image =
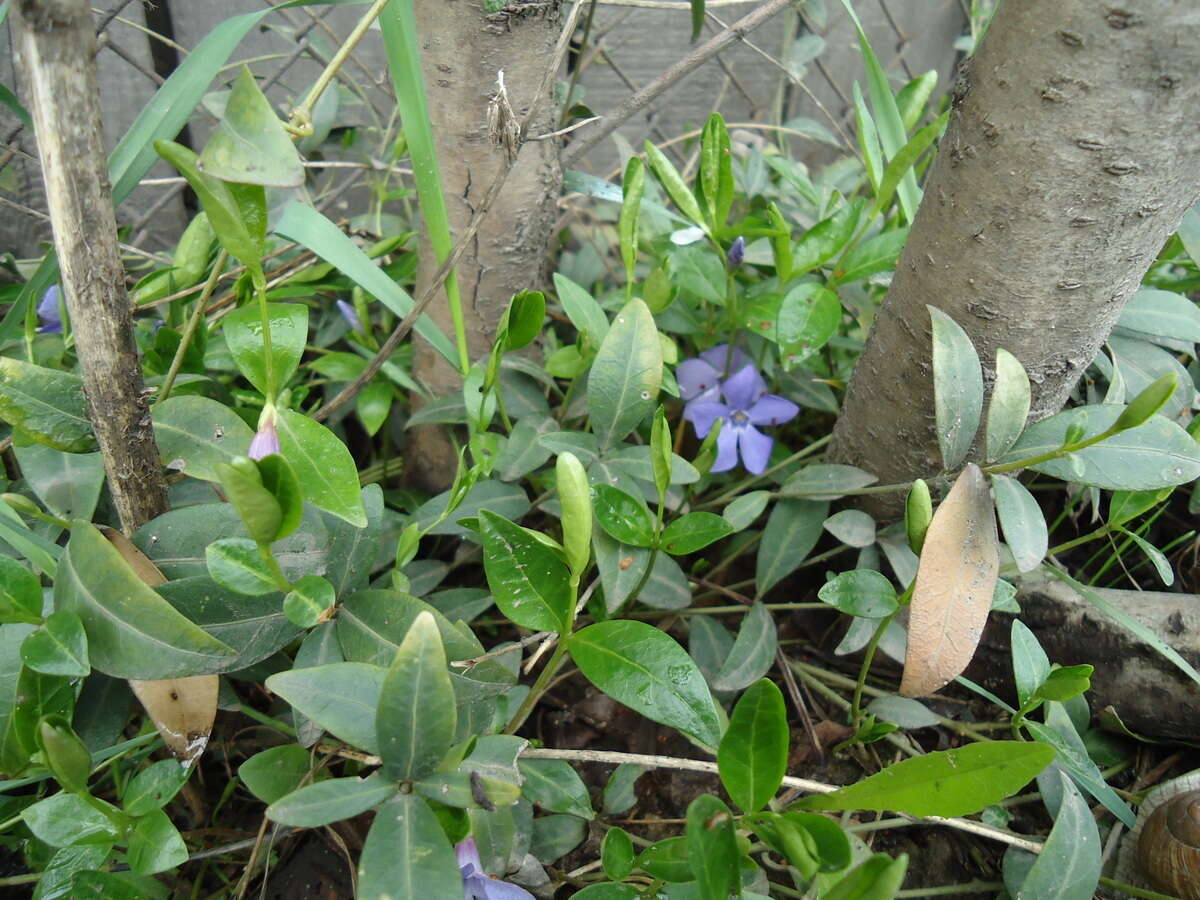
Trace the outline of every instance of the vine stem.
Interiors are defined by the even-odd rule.
[[[153,406],[156,407],[170,396],[175,381],[183,364],[184,358],[200,322],[203,318],[209,301],[215,289],[229,255],[227,250],[221,248],[208,278],[203,287],[201,294],[180,338],[179,345],[164,379],[162,387]]]
[[[560,642],[522,703],[504,729],[503,734],[514,734],[524,723],[562,664],[566,656],[566,647],[564,643]]]

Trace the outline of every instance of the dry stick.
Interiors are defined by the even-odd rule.
[[[712,38],[688,54],[639,91],[630,96],[615,110],[605,117],[605,122],[587,136],[570,145],[562,155],[562,165],[565,170],[629,119],[646,107],[661,94],[715,55],[790,5],[793,0],[768,0],[749,14],[730,25],[726,31]]]
[[[519,155],[519,147],[518,153],[506,159],[449,255],[436,271],[429,284],[405,317],[394,329],[360,375],[311,416],[314,420],[320,422],[354,398],[375,375],[415,325],[418,318],[437,296],[443,282],[471,245],[484,218],[499,195]],[[572,8],[555,49],[555,53],[520,125],[522,145],[531,119],[542,98],[549,91],[568,46],[583,5],[578,3]]]
[[[88,399],[91,421],[103,458],[110,490],[124,531],[128,533],[168,509],[166,484],[151,427],[132,327],[100,123],[92,15],[86,0],[44,0],[10,5],[25,73],[61,273]]]

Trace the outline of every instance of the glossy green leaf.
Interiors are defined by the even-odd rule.
[[[771,491],[760,490],[741,495],[723,509],[722,515],[730,525],[733,531],[741,531],[749,527],[765,509],[771,498]]]
[[[38,443],[25,443],[19,429],[14,432],[13,450],[27,484],[49,512],[69,521],[77,518],[91,519],[95,511],[106,475],[100,453],[66,453]]]
[[[232,464],[216,463],[215,471],[224,494],[237,511],[247,532],[254,542],[270,543],[280,530],[283,520],[282,508],[274,496],[262,483],[262,477],[256,463],[246,457],[237,457]]]
[[[279,409],[277,427],[281,450],[294,470],[301,487],[305,501],[342,519],[357,527],[367,526],[367,519],[360,493],[357,469],[349,450],[331,430],[304,415],[289,409]]]
[[[305,747],[293,743],[267,749],[259,752],[242,763],[237,770],[238,778],[258,799],[269,805],[292,793],[311,777],[320,775],[316,768],[317,762]]]
[[[155,437],[164,465],[193,477],[210,481],[217,481],[215,466],[219,463],[229,464],[235,457],[245,455],[255,432],[231,408],[215,400],[203,396],[180,395],[171,397],[154,407],[152,412]]]
[[[378,752],[375,724],[375,717],[387,670],[381,666],[352,662],[340,662],[276,673],[266,680],[266,688],[286,700],[293,708],[352,746],[371,753]]]
[[[520,773],[524,776],[522,795],[546,811],[568,814],[591,820],[595,816],[590,800],[587,787],[573,767],[563,760],[545,759],[524,759],[519,762]]]
[[[348,596],[339,607],[336,623],[339,642],[346,659],[381,665],[390,665],[414,621],[423,612],[431,613],[437,625],[447,658],[452,661],[472,658],[484,652],[482,646],[469,630],[464,634],[431,605],[411,595],[389,590],[362,590]]]
[[[245,538],[224,538],[209,544],[206,550],[206,560],[208,573],[215,582],[227,590],[250,596],[259,596],[280,590],[283,586],[278,583],[275,574],[264,559],[255,541]]]
[[[766,525],[757,556],[755,581],[757,594],[761,599],[772,588],[797,568],[814,548],[821,535],[828,510],[828,502],[806,499],[796,500],[780,500],[773,509]]]
[[[1108,523],[1114,526],[1124,524],[1164,502],[1172,492],[1172,488],[1165,488],[1153,491],[1114,491],[1109,500],[1109,507],[1107,519]]]
[[[130,869],[137,875],[148,876],[169,870],[186,862],[188,858],[188,850],[179,832],[165,812],[159,809],[135,819],[132,829],[127,836],[127,853]]]
[[[843,285],[867,279],[876,274],[894,269],[907,241],[909,231],[907,226],[883,232],[864,241],[847,254],[840,262],[835,270],[831,285]]]
[[[79,616],[72,611],[63,609],[52,613],[39,628],[27,637],[21,647],[21,658],[25,665],[34,670],[46,674],[84,678],[91,670],[88,657],[87,637]]]
[[[0,772],[11,775],[23,769],[34,749],[32,730],[27,721],[23,725],[22,707],[29,707],[29,697],[22,689],[23,666],[19,652],[20,645],[34,629],[32,625],[20,623],[0,625]],[[32,677],[40,677],[35,672]]]
[[[279,454],[271,454],[256,461],[263,486],[275,499],[279,505],[281,513],[280,523],[270,542],[278,541],[292,535],[300,525],[304,514],[302,492],[299,481],[294,469],[285,457]]]
[[[55,588],[55,608],[75,611],[87,631],[90,661],[95,668],[115,677],[151,680],[221,672],[234,651],[180,614],[134,572],[117,551],[91,524],[77,523],[71,530],[71,538],[59,565]]]
[[[37,747],[46,766],[63,790],[82,795],[88,792],[87,784],[92,766],[91,754],[65,718],[58,715],[51,715],[40,718],[34,732]]]
[[[1065,774],[1057,772],[1062,800],[1053,826],[1041,852],[1025,877],[1020,890],[1020,896],[1050,900],[1091,900],[1098,885],[1101,872],[1101,843],[1095,819],[1080,793]]]
[[[1019,704],[1023,707],[1027,704],[1049,675],[1051,670],[1049,659],[1033,632],[1018,619],[1013,619],[1010,632],[1010,642],[1015,686]]]
[[[615,540],[632,546],[649,547],[655,543],[655,522],[644,501],[608,484],[597,484],[592,489],[592,504],[596,523]]]
[[[532,342],[540,333],[545,314],[545,295],[539,291],[523,291],[514,295],[507,311],[507,339],[504,347],[505,351],[519,350]]]
[[[1058,459],[1032,465],[1031,469],[1065,480],[1081,482],[1109,490],[1155,490],[1189,482],[1200,476],[1200,449],[1186,431],[1161,416],[1153,416],[1143,424],[1071,454],[1079,469],[1073,469],[1072,460]],[[1068,422],[1083,413],[1086,417],[1085,437],[1102,433],[1118,419],[1124,407],[1106,404],[1078,407],[1037,422],[1027,428],[1015,445],[1001,458],[1001,462],[1015,461],[1052,451],[1061,446]]]
[[[292,584],[292,590],[286,594],[283,603],[284,613],[293,624],[301,628],[311,628],[318,624],[331,614],[336,598],[333,586],[324,578],[314,575],[305,575]]]
[[[819,599],[842,612],[854,616],[872,619],[882,619],[898,610],[896,591],[890,580],[878,571],[867,569],[855,569],[837,575],[825,583],[818,591]]]
[[[823,528],[842,543],[855,548],[865,548],[875,543],[876,535],[876,527],[874,519],[865,510],[847,509],[834,514],[824,521]]]
[[[688,841],[685,835],[658,841],[641,851],[634,864],[654,877],[664,881],[676,883],[693,881],[694,877]]]
[[[878,479],[873,475],[853,466],[842,464],[823,464],[808,465],[789,477],[780,488],[781,495],[791,497],[803,497],[813,500],[835,500],[848,493],[875,483]]]
[[[856,201],[844,205],[833,214],[819,222],[803,234],[793,249],[793,275],[803,274],[816,268],[844,249],[856,232],[865,208],[865,202]]]
[[[1045,556],[1048,546],[1048,531],[1042,511],[1033,495],[1018,480],[1001,475],[993,475],[991,478],[997,513],[1005,538],[1019,571],[1028,572],[1038,567]]]
[[[726,519],[716,514],[701,511],[688,513],[674,520],[664,529],[661,541],[662,549],[674,555],[683,555],[695,552],[733,533],[734,529]]]
[[[894,810],[917,815],[959,816],[974,813],[1017,792],[1046,767],[1054,756],[1052,748],[1032,742],[995,741],[988,743],[977,743],[953,750],[931,752],[923,756],[902,760],[855,784],[831,793],[806,797],[799,802],[804,809],[840,810],[845,809]]]
[[[410,794],[397,794],[378,811],[369,831],[359,860],[357,897],[361,900],[391,900],[395,898],[453,898],[463,891],[463,880],[451,845],[437,818],[424,799]]]
[[[35,440],[55,449],[73,453],[94,451],[97,445],[90,422],[81,378],[71,373],[42,367],[13,357],[0,357],[0,421],[18,427]]]
[[[413,622],[385,676],[375,721],[384,774],[392,780],[409,781],[421,778],[434,772],[454,741],[456,722],[455,694],[446,667],[446,656],[435,620],[430,612],[421,612]]]
[[[705,218],[695,197],[683,180],[678,171],[666,156],[651,141],[645,140],[644,145],[646,163],[680,212],[696,226],[705,227]]]
[[[223,331],[227,345],[241,373],[265,396],[268,392],[267,366],[260,303],[250,302],[223,318]],[[271,359],[273,364],[276,390],[285,386],[298,366],[308,336],[308,307],[301,304],[289,303],[267,303],[271,345]]]
[[[586,472],[576,456],[568,451],[559,454],[556,463],[556,483],[561,511],[564,552],[573,577],[578,579],[586,568],[591,555],[592,515],[592,500]]]
[[[601,450],[612,446],[622,439],[655,409],[662,376],[662,353],[657,327],[649,310],[641,299],[635,298],[627,303],[617,315],[593,362],[588,379],[587,396],[590,419]]]
[[[855,868],[824,894],[823,900],[885,900],[895,897],[903,882],[909,858],[906,854],[901,854],[894,859],[883,853],[876,853]]]
[[[601,859],[604,872],[607,877],[619,882],[631,872],[634,859],[634,848],[628,833],[618,826],[613,826],[605,833],[601,846]],[[636,891],[626,895],[632,898],[636,897]],[[580,892],[575,896],[582,896],[584,892]],[[624,884],[623,887],[633,887]],[[616,893],[616,897],[622,896]]]
[[[673,639],[653,626],[633,620],[612,620],[591,625],[571,635],[568,645],[573,659],[588,680],[607,695],[653,720],[675,728],[711,747],[719,744],[720,730],[712,698],[703,677],[693,661]]]
[[[117,836],[117,827],[112,819],[77,795],[68,793],[58,793],[25,808],[21,813],[21,817],[35,837],[53,847],[60,847],[82,842],[97,843],[114,841]],[[100,801],[103,806],[114,809],[107,804]]]
[[[214,177],[227,181],[281,188],[300,187],[305,181],[302,161],[291,138],[247,67],[243,66],[233,85],[221,121],[209,139],[198,161],[199,169]]]
[[[40,624],[43,608],[43,593],[39,579],[33,572],[16,560],[6,556],[0,556],[0,623],[20,622]]]
[[[644,165],[639,157],[633,156],[626,165],[622,185],[622,205],[618,222],[618,229],[622,258],[625,269],[627,284],[633,283],[638,249],[638,226],[642,198],[644,194],[645,176]]]
[[[935,399],[934,403],[938,437],[944,468],[951,470],[958,468],[966,458],[978,429],[983,403],[983,383],[978,357],[967,333],[947,314],[934,306],[929,306],[933,332],[933,375]]]
[[[558,631],[565,629],[570,615],[571,596],[568,570],[556,553],[521,527],[484,509],[479,516],[480,529],[483,537],[485,569],[497,606],[513,622],[528,628]]]
[[[735,706],[727,729],[718,748],[717,758],[721,781],[733,802],[745,812],[754,812],[764,807],[778,790],[786,771],[790,735],[784,699],[778,687],[766,678],[749,686]]]
[[[1018,359],[1001,347],[996,353],[996,374],[989,405],[986,424],[986,453],[989,460],[1002,456],[1016,441],[1024,430],[1031,403],[1031,390],[1028,376]]]
[[[161,808],[170,802],[187,781],[190,772],[172,759],[156,761],[140,771],[129,781],[121,798],[124,811],[130,815],[139,816]]]
[[[356,816],[384,802],[398,791],[398,785],[377,772],[364,778],[350,777],[328,779],[302,787],[272,803],[266,810],[267,817],[273,821],[295,827],[317,827]]]
[[[720,799],[704,793],[690,803],[687,812],[686,839],[693,873],[696,880],[699,896],[704,900],[724,900],[737,893],[740,886],[739,852],[733,815]]]
[[[875,192],[879,194],[879,186],[883,173],[883,165],[876,124],[868,108],[860,86],[856,80],[852,85],[852,92],[855,114],[855,129],[859,147],[862,153],[865,171]],[[876,206],[880,205],[877,199]]]
[[[555,273],[553,278],[558,298],[568,318],[579,333],[585,337],[592,346],[598,348],[604,340],[609,330],[609,321],[602,308],[588,291],[560,273]]]
[[[706,214],[709,230],[715,233],[725,226],[733,199],[734,185],[729,134],[724,119],[720,113],[712,113],[707,119],[702,133],[700,159],[696,194]],[[699,23],[696,17],[699,6],[699,19],[703,20],[703,0],[693,0],[693,41],[699,32]]]
[[[777,643],[777,630],[770,612],[762,602],[756,600],[744,617],[736,639],[729,654],[712,680],[713,689],[719,691],[735,691],[743,689],[763,676],[775,662]]]

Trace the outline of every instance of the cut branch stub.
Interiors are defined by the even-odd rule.
[[[970,662],[981,637],[991,605],[999,568],[998,540],[991,496],[986,479],[974,463],[966,466],[943,502],[939,505],[926,534],[912,598],[906,656],[900,692],[904,696],[920,696],[934,692],[962,672]]]

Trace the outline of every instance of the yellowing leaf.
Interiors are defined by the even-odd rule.
[[[931,694],[962,672],[973,657],[986,621],[999,572],[998,543],[992,502],[986,479],[976,464],[967,465],[934,515],[925,538],[912,598],[906,659],[899,693],[909,697]]]

